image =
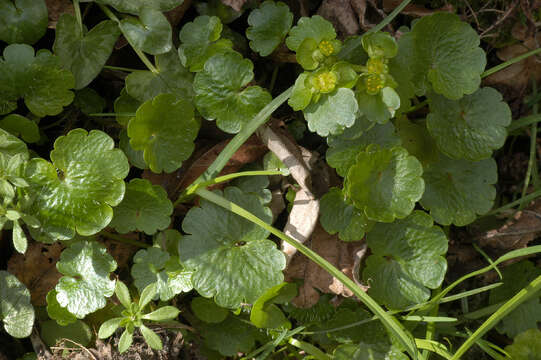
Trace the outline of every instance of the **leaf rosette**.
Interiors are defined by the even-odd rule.
[[[40,158],[31,159],[26,168],[26,177],[30,185],[30,194],[35,198],[31,209],[42,225],[40,231],[53,239],[64,240],[73,238],[76,233],[85,236],[96,234],[108,225],[113,216],[112,206],[119,205],[124,195],[125,185],[123,180],[129,172],[129,164],[123,152],[119,149],[115,149],[113,139],[101,131],[93,130],[89,133],[83,129],[75,129],[55,140],[54,149],[50,155],[52,163]]]
[[[195,270],[192,280],[194,288],[204,297],[214,297],[216,303],[222,307],[235,308],[244,303],[252,303],[268,289],[283,282],[282,271],[285,267],[285,257],[272,241],[266,239],[269,232],[231,212],[203,199],[200,207],[193,207],[185,217],[182,225],[183,231],[189,234],[181,239],[179,245],[180,258],[185,267]],[[267,207],[263,206],[258,196],[254,194],[246,194],[236,187],[229,187],[224,190],[223,196],[268,223],[272,222],[272,213]]]
[[[282,2],[276,2],[268,0],[261,4],[259,8],[252,11],[248,17],[248,24],[250,25],[246,31],[246,36],[250,41],[250,47],[262,56],[268,56],[278,47],[285,37],[292,26],[293,16],[287,5]]]

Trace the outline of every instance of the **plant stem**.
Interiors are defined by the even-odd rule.
[[[117,234],[115,234],[105,231],[103,231],[98,234],[102,236],[103,236],[113,241],[117,242],[131,245],[142,248],[147,248],[151,247],[151,245],[135,240],[126,238]]]
[[[541,196],[541,190],[538,190],[517,200],[500,207],[500,208],[495,209],[484,215],[485,216],[493,215],[512,208],[523,203],[528,202],[535,199],[540,196]]]
[[[141,70],[129,68],[123,67],[114,66],[108,65],[104,65],[103,68],[106,69],[122,71],[127,72],[132,72],[141,71]]]
[[[125,113],[119,112],[121,113],[94,113],[88,114],[88,116],[99,117],[114,117],[118,116],[127,117],[135,117],[136,115],[136,113]]]
[[[377,25],[369,30],[368,30],[367,34],[368,33],[376,32],[381,30],[386,26],[411,2],[411,0],[405,0],[397,7],[386,17]]]
[[[134,46],[129,37],[124,32],[120,25],[120,21],[116,15],[108,8],[104,5],[97,3],[100,8],[109,18],[117,23],[124,36],[134,51],[140,59],[151,72],[156,75],[160,73],[159,71],[143,52]]]
[[[537,131],[537,122],[531,123],[530,138],[530,148],[529,159],[523,187],[521,196],[522,198],[526,195],[532,176],[532,171],[535,166],[536,160]],[[532,82],[532,86],[533,96],[536,97],[537,95],[537,84],[534,78]],[[534,116],[538,114],[538,104],[537,102],[533,104],[532,111]],[[525,207],[526,203],[521,203],[518,210],[521,210]]]
[[[279,230],[266,223],[248,211],[223,197],[201,188],[196,191],[197,195],[226,209],[260,226],[291,245],[334,277],[340,281],[358,297],[380,320],[387,328],[405,347],[413,359],[417,359],[418,353],[413,338],[398,321],[396,318],[390,315],[375,301],[367,294],[352,280],[334,266],[311,249],[291,238]]]
[[[521,55],[511,59],[505,62],[491,68],[482,73],[481,78],[483,78],[493,74],[513,64],[521,61],[531,56],[541,53],[541,48],[537,48],[537,49],[532,50]]]
[[[81,34],[84,35],[83,32],[84,28],[83,27],[82,18],[80,9],[79,0],[73,0],[74,11],[75,15]]]
[[[180,197],[175,201],[174,206],[178,205],[180,203],[195,193],[199,188],[203,188],[223,182],[229,181],[239,177],[252,176],[258,176],[287,175],[284,171],[274,170],[261,170],[257,171],[247,171],[228,174],[223,176],[217,177],[213,179],[199,183],[194,186],[189,188],[191,190],[185,192],[182,197]]]
[[[195,192],[193,189],[198,186],[198,184],[216,177],[225,166],[229,160],[240,147],[261,125],[265,123],[273,112],[288,99],[292,92],[294,86],[292,86],[275,98],[268,104],[249,122],[244,126],[241,130],[226,146],[220,153],[211,165],[207,168],[205,172],[201,175],[186,189],[181,193],[179,197],[173,204],[177,205],[186,198],[186,194]]]
[[[536,277],[529,285],[522,289],[512,298],[504,304],[494,313],[464,342],[450,360],[457,360],[461,358],[471,346],[475,344],[483,335],[491,329],[503,318],[521,304],[531,298],[541,290],[541,276]]]
[[[309,343],[298,340],[294,338],[289,338],[288,343],[302,350],[306,353],[313,356],[314,359],[319,360],[332,360],[329,356],[313,345]]]

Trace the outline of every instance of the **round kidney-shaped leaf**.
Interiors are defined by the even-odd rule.
[[[246,31],[246,35],[250,42],[250,47],[262,56],[266,56],[271,54],[275,50],[285,37],[292,25],[293,19],[293,15],[290,11],[287,5],[281,2],[268,1],[263,2],[259,8],[252,11],[248,17],[248,24],[250,25]]]
[[[503,101],[500,93],[492,88],[481,88],[473,94],[456,101],[450,100],[438,95],[430,96],[430,106],[431,112],[427,118],[427,127],[430,133],[434,138],[440,150],[448,156],[456,159],[460,158],[475,161],[490,157],[493,151],[503,146],[507,135],[506,127],[511,123],[511,112],[508,105]]]
[[[541,360],[541,330],[536,328],[532,328],[517,335],[514,339],[513,344],[505,347],[505,351],[510,355],[512,359],[521,360]]]
[[[75,17],[69,14],[63,14],[60,18],[57,24],[55,42],[53,46],[54,51],[65,68],[70,70],[75,75],[75,88],[80,89],[86,86],[99,74],[113,50],[113,47],[120,33],[117,24],[109,19],[98,24],[85,34],[77,22]]]
[[[290,30],[289,35],[286,40],[286,44],[289,49],[293,51],[297,51],[301,43],[306,39],[314,39],[318,44],[323,40],[331,40],[336,38],[336,33],[332,24],[319,15],[316,15],[309,18],[307,17],[301,17],[296,25]]]
[[[242,303],[252,303],[270,287],[280,284],[283,280],[282,271],[285,267],[285,257],[272,241],[266,239],[269,232],[225,209],[202,199],[200,207],[193,207],[185,217],[182,226],[184,231],[189,234],[181,239],[179,245],[180,258],[187,267],[195,270],[192,280],[195,289],[204,297],[214,297],[217,304],[223,307],[236,308]],[[264,206],[257,195],[243,193],[239,188],[229,187],[224,190],[223,197],[249,211],[267,223],[272,222],[272,212]]]
[[[119,205],[124,195],[125,187],[123,179],[128,175],[129,164],[123,152],[119,149],[114,149],[114,140],[103,132],[94,129],[89,133],[83,129],[76,129],[56,139],[51,156],[52,163],[36,157],[30,161],[26,169],[26,177],[31,186],[30,191],[35,200],[32,206],[32,210],[41,223],[41,231],[53,239],[65,240],[73,238],[76,232],[84,236],[92,235],[100,231],[108,225],[114,215],[111,206]]]
[[[420,202],[423,207],[428,210],[435,221],[443,225],[452,225],[463,226],[469,224],[475,220],[477,216],[487,213],[493,205],[496,195],[496,190],[494,185],[497,181],[497,165],[493,159],[487,159],[477,162],[473,162],[465,160],[454,160],[441,155],[439,161],[428,166],[423,177],[425,181],[425,191]]]
[[[194,110],[190,102],[170,94],[161,94],[141,105],[136,113],[136,117],[131,119],[128,125],[128,135],[130,139],[130,143],[134,150],[143,150],[144,159],[154,173],[159,173],[164,171],[169,173],[178,169],[194,150],[194,141],[199,130],[199,123],[194,116]]]
[[[24,338],[30,335],[34,321],[35,315],[34,310],[30,302],[30,292],[14,275],[2,270],[0,273],[0,317],[8,334],[16,338]]]
[[[129,17],[122,20],[119,25],[122,32],[130,44],[137,49],[153,55],[163,54],[169,52],[172,48],[172,31],[170,23],[161,11],[148,7],[143,7],[139,13],[139,18]]]
[[[127,185],[124,198],[120,204],[114,208],[114,217],[109,225],[120,233],[126,233],[137,230],[142,231],[149,235],[155,234],[158,230],[164,230],[169,226],[173,209],[173,205],[167,196],[167,192],[160,185],[154,185],[145,179],[134,179]]]
[[[471,94],[477,90],[481,81],[480,75],[484,70],[486,63],[485,53],[479,46],[480,42],[479,35],[468,23],[464,22],[455,14],[439,12],[422,18],[416,22],[412,29],[411,34],[413,38],[413,79],[419,89],[427,89],[427,80],[430,82],[435,92],[443,95],[450,99],[459,99],[465,94]]]
[[[350,89],[346,88],[340,88],[334,92],[322,95],[318,102],[308,105],[304,110],[304,115],[308,123],[308,127],[310,131],[315,132],[322,136],[326,136],[330,134],[339,134],[346,128],[351,127],[354,123],[357,115],[358,107],[354,92]]]
[[[17,107],[16,101],[20,98],[24,98],[25,104],[32,113],[39,117],[58,114],[68,105],[73,101],[74,93],[68,90],[74,87],[75,81],[71,72],[61,68],[59,59],[46,49],[39,50],[36,54],[31,46],[24,44],[13,44],[4,48],[3,59],[0,59],[0,114],[9,113]]]
[[[59,281],[55,288],[57,293],[56,298],[60,306],[64,307],[78,318],[83,318],[88,314],[102,308],[106,305],[106,298],[111,297],[115,289],[115,281],[109,278],[111,272],[115,270],[117,265],[114,259],[107,252],[106,248],[102,245],[95,241],[81,241],[73,244],[62,252],[60,259],[56,266],[59,272],[64,275]]]
[[[200,113],[208,120],[216,119],[218,128],[228,133],[236,133],[240,131],[243,125],[252,119],[265,105],[271,101],[271,95],[265,90],[258,86],[245,86],[254,78],[253,65],[250,60],[242,58],[240,54],[233,52],[216,55],[207,60],[202,71],[196,74],[194,82],[195,98],[195,103]]]
[[[22,43],[33,44],[46,34],[48,22],[48,15],[47,6],[45,0],[0,0],[0,40],[9,43],[7,44]]]
[[[433,220],[429,215],[421,211],[415,211],[406,218],[390,224],[377,223],[367,237],[367,242],[373,254],[367,259],[363,277],[365,282],[370,285],[369,293],[375,299],[393,309],[402,309],[407,306],[428,300],[430,296],[430,289],[436,289],[442,282],[447,269],[447,263],[443,256],[447,251],[447,239],[442,229],[433,225]]]
[[[16,114],[11,114],[0,120],[0,128],[2,128],[17,136],[20,136],[25,142],[32,143],[39,141],[40,137],[39,128],[35,121],[33,121],[23,116]]]
[[[347,175],[345,185],[346,196],[351,200],[356,208],[364,211],[368,219],[385,222],[392,222],[396,218],[403,218],[410,214],[415,204],[421,197],[424,191],[424,182],[422,178],[423,168],[419,161],[408,153],[404,148],[398,146],[388,149],[383,149],[376,145],[371,145],[357,155],[356,163],[350,169]]]
[[[206,61],[215,54],[230,50],[233,45],[231,41],[227,39],[220,39],[223,26],[219,18],[215,16],[205,16],[198,16],[193,22],[189,22],[185,24],[179,34],[181,44],[179,47],[178,52],[183,65],[187,67],[194,72],[201,71]]]

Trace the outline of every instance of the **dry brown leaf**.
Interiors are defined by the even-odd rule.
[[[173,28],[177,26],[180,22],[184,15],[186,11],[190,8],[192,4],[192,0],[184,0],[184,2],[179,6],[169,11],[164,14],[170,23]]]
[[[74,10],[73,3],[69,0],[46,0],[46,5],[47,5],[49,21],[48,26],[50,28],[55,29],[59,18],[63,13],[68,13],[74,15]]]
[[[317,12],[317,14],[325,18],[333,24],[339,35],[344,36],[348,36],[356,34],[360,31],[359,21],[350,0],[324,0]]]
[[[97,240],[107,247],[107,253],[113,257],[117,264],[117,268],[124,268],[129,267],[131,260],[133,256],[140,248],[129,244],[113,241],[104,237],[101,237]],[[129,238],[133,240],[139,240],[138,233],[129,233],[131,234],[121,235],[123,237]]]
[[[401,14],[419,17],[427,16],[432,14],[436,12],[449,12],[454,13],[454,8],[451,4],[447,4],[439,9],[428,9],[423,6],[415,4],[409,4],[402,10]],[[384,11],[389,12],[393,10],[401,4],[403,0],[383,0],[383,7]]]
[[[304,279],[304,283],[299,290],[299,296],[292,301],[296,306],[305,308],[313,306],[319,299],[319,294],[317,290],[324,293],[330,293],[348,297],[354,295],[342,283],[333,277],[322,268],[317,265],[301,254],[297,253],[292,260],[285,272],[286,281],[290,281],[294,279]],[[339,240],[337,236],[330,235],[318,223],[312,235],[310,246],[317,253],[339,269],[350,278],[353,279],[353,270],[358,251],[362,249],[362,242],[353,242],[347,243]]]
[[[33,305],[38,306],[46,305],[46,296],[47,292],[54,288],[62,275],[56,270],[56,264],[64,247],[58,242],[51,244],[45,244],[37,242],[32,242],[24,255],[18,253],[13,255],[8,262],[8,271],[17,277],[29,290],[31,294],[31,301]]]
[[[241,11],[241,10],[243,6],[247,1],[248,0],[222,0],[222,3],[232,8],[236,11]]]
[[[483,234],[478,238],[479,244],[483,247],[488,247],[498,252],[502,251],[506,252],[512,250],[526,247],[529,243],[537,238],[541,233],[541,200],[537,199],[526,209],[518,212],[499,229],[491,230]]]

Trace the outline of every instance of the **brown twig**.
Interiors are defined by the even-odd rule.
[[[506,11],[498,20],[486,29],[480,34],[480,38],[488,37],[487,36],[487,34],[502,23],[504,21],[513,13],[519,3],[516,0]]]

